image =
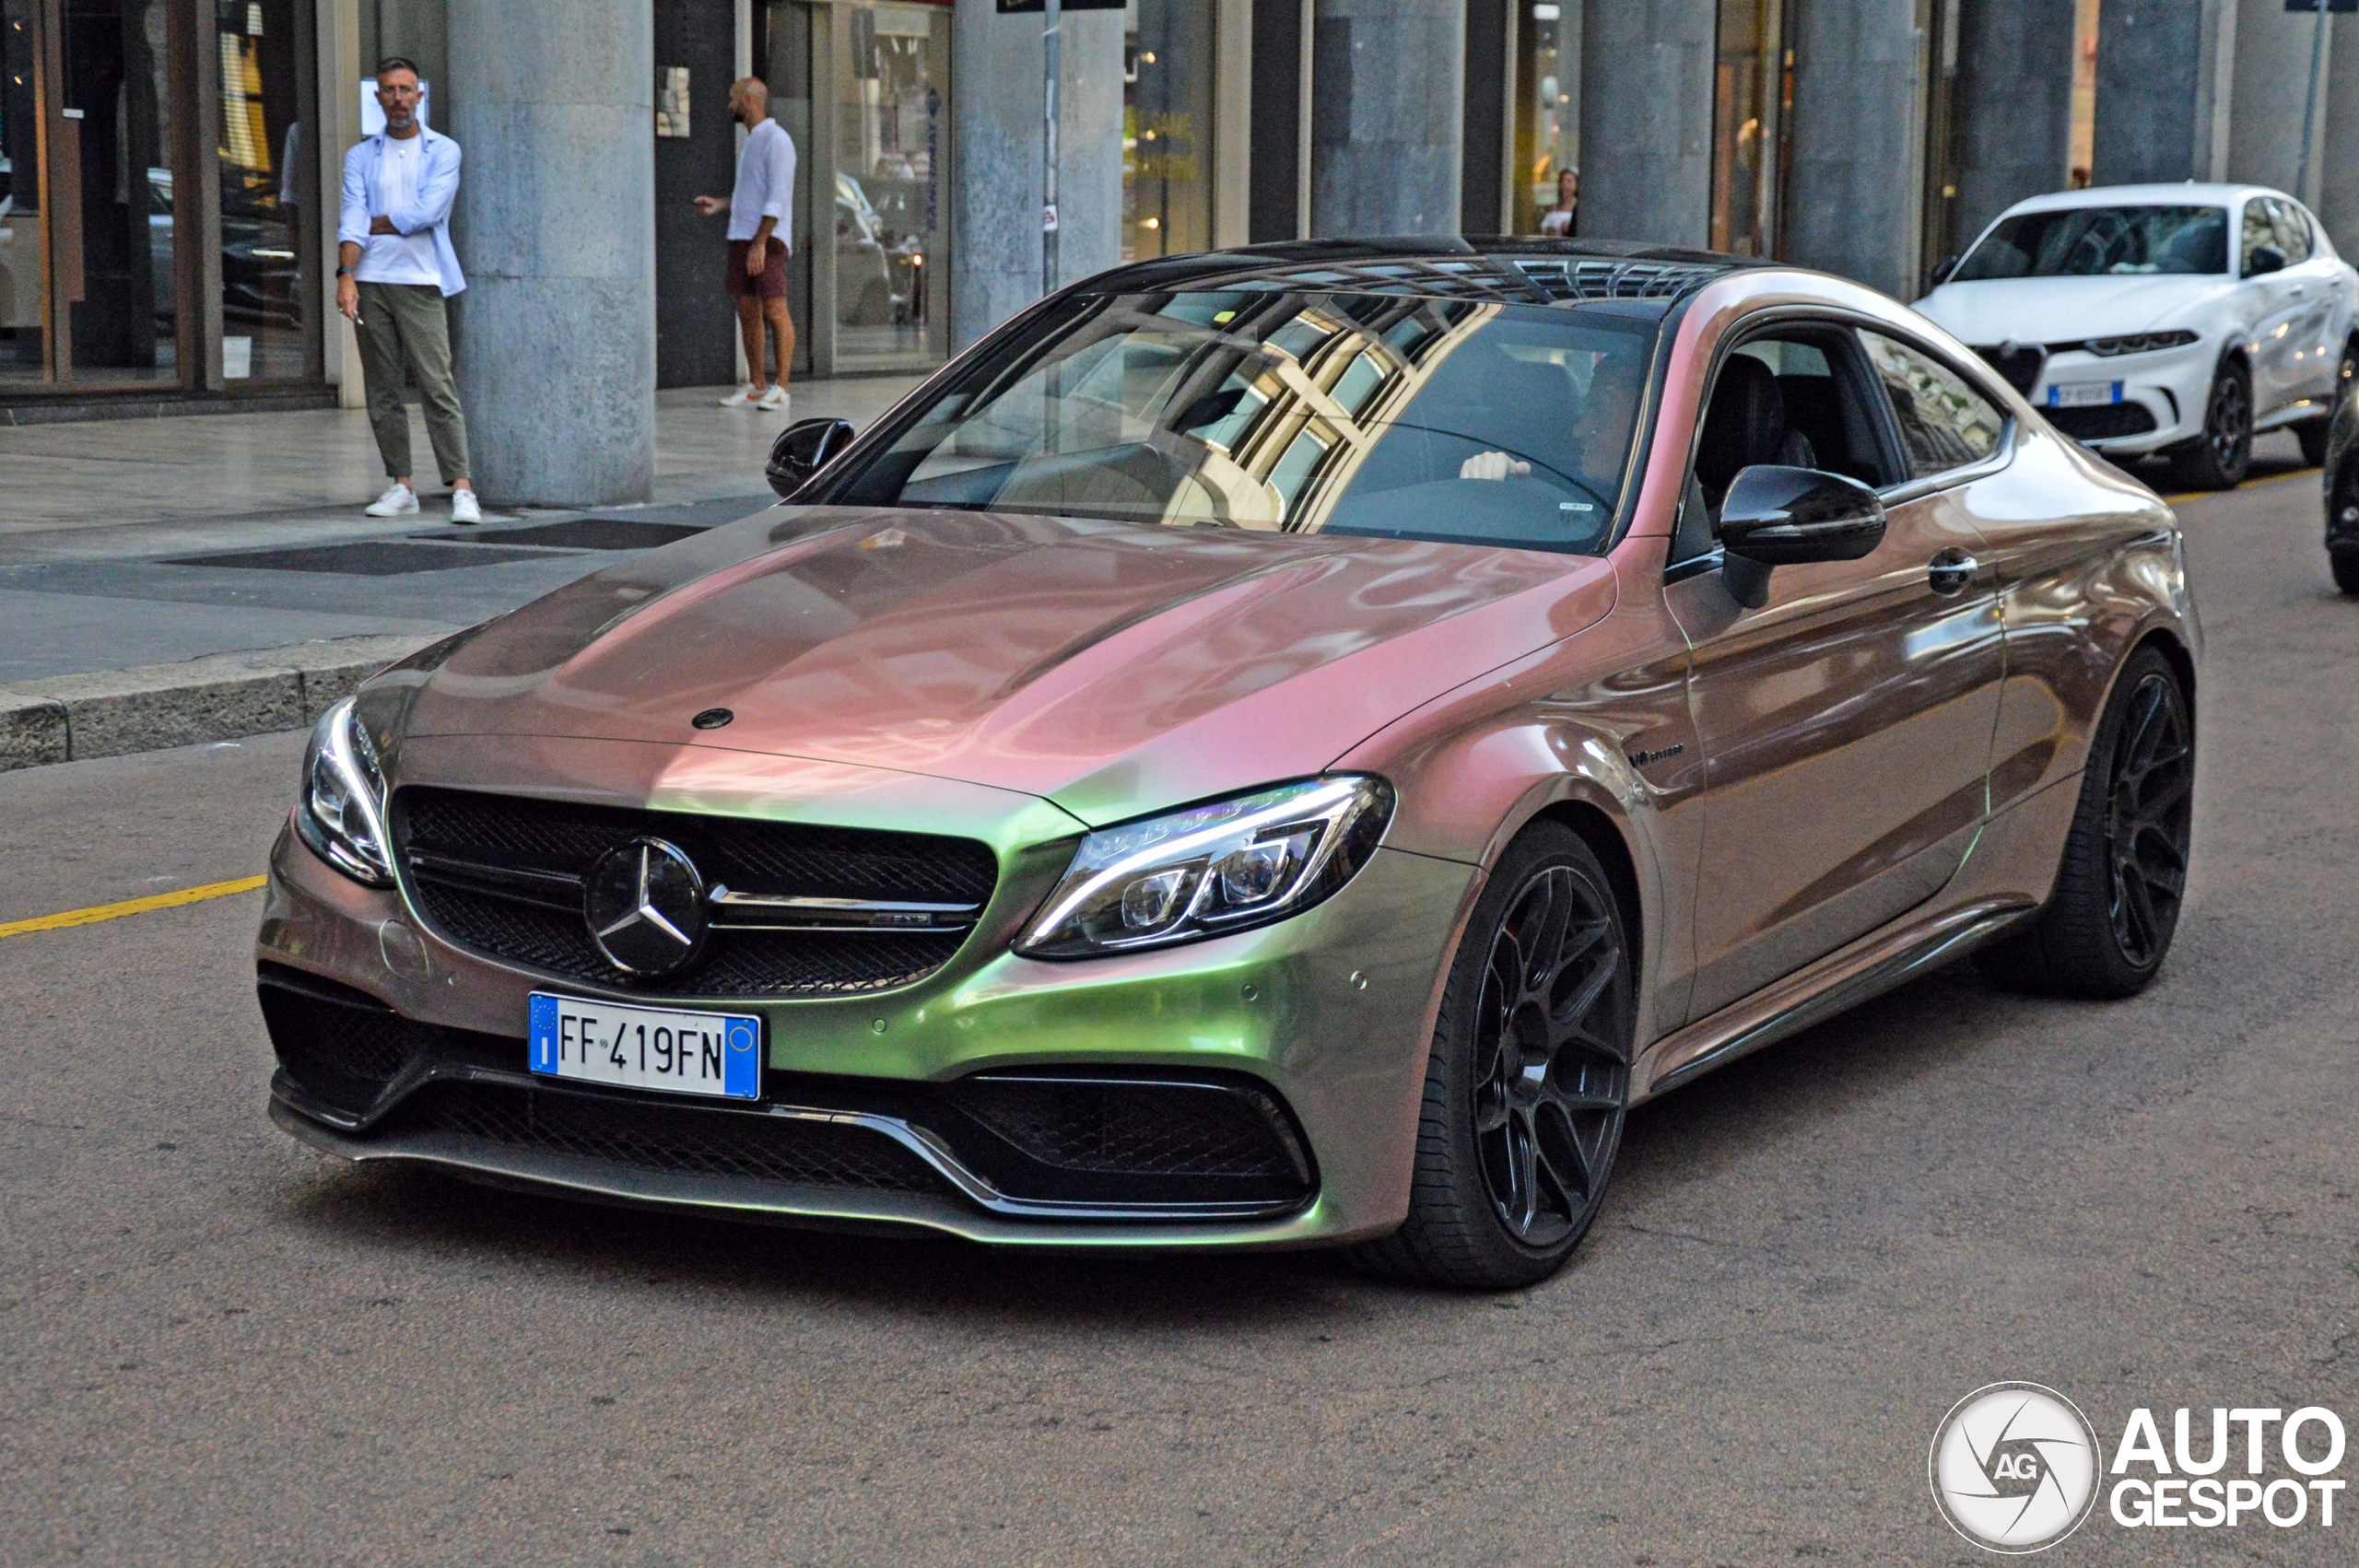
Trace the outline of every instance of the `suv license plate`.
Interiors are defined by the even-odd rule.
[[[2074,407],[2114,404],[2122,401],[2122,383],[2118,381],[2057,383],[2049,388],[2048,407]]]
[[[655,1009],[534,991],[530,998],[529,1067],[536,1074],[615,1086],[752,1100],[760,1094],[762,1028],[759,1017]]]

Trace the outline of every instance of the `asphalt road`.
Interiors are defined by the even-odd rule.
[[[0,1561],[12,1563],[1935,1563],[1990,1562],[1938,1521],[1925,1485],[1927,1443],[1945,1409],[1983,1383],[2030,1378],[2079,1400],[2110,1449],[2132,1408],[2322,1405],[2359,1418],[2359,1101],[2350,1092],[2358,1008],[2351,780],[2359,775],[2359,611],[2327,582],[2311,474],[2184,506],[2208,633],[2195,883],[2164,980],[2131,1003],[2073,1006],[2002,995],[1954,967],[1636,1113],[1618,1188],[1572,1268],[1525,1294],[1473,1298],[1365,1281],[1317,1258],[1037,1259],[934,1243],[837,1239],[578,1207],[335,1164],[302,1150],[264,1118],[269,1058],[251,995],[252,895],[0,942]],[[0,776],[0,922],[252,872],[291,792],[299,737]],[[2359,1498],[2334,1528],[2128,1531],[2099,1516],[2046,1560],[2060,1563],[2348,1562]]]

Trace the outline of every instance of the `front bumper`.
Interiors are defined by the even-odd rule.
[[[2114,456],[2138,456],[2160,451],[2201,436],[2218,350],[2215,344],[2201,341],[2184,347],[2114,357],[2099,357],[2078,349],[2050,354],[2026,397],[2065,433],[2093,449]],[[2121,403],[2077,410],[2056,409],[2048,404],[2052,387],[2119,381]],[[2144,429],[2128,429],[2143,415]]]
[[[351,1160],[398,1160],[592,1198],[811,1224],[927,1228],[988,1242],[1044,1246],[1270,1246],[1344,1240],[1391,1231],[1406,1213],[1414,1140],[1442,965],[1476,880],[1473,866],[1382,849],[1343,892],[1299,918],[1257,930],[1153,953],[1053,965],[1017,957],[981,933],[940,972],[900,990],[851,998],[724,1003],[764,1014],[769,1042],[764,1098],[750,1111],[682,1103],[682,1097],[555,1085],[524,1071],[527,998],[535,988],[624,997],[491,961],[442,942],[396,894],[352,884],[285,832],[275,848],[258,957],[266,965],[347,988],[441,1041],[366,1095],[316,1092],[284,1047],[271,1107],[274,1120],[311,1145]],[[1221,1087],[1266,1097],[1303,1145],[1303,1194],[1164,1203],[1079,1181],[1062,1188],[979,1153],[949,1102],[984,1077],[1078,1075]],[[615,1156],[612,1139],[548,1135],[545,1123],[634,1117],[689,1128],[698,1148],[805,1130],[899,1176],[818,1179],[736,1155],[667,1164]],[[432,1114],[435,1095],[475,1095],[465,1114]]]

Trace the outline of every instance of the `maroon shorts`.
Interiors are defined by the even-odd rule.
[[[749,275],[745,267],[752,242],[748,240],[728,240],[727,293],[733,299],[755,295],[763,299],[784,298],[787,293],[788,247],[775,237],[768,240],[764,270],[758,276]]]

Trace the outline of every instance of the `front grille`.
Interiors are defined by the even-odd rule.
[[[1217,1176],[1308,1182],[1309,1164],[1285,1117],[1267,1094],[1215,1084],[992,1075],[969,1079],[955,1086],[954,1103],[1036,1161],[1068,1171],[1155,1177]]]
[[[640,1170],[774,1182],[801,1188],[891,1193],[942,1193],[945,1185],[925,1164],[889,1137],[857,1127],[740,1111],[702,1109],[482,1083],[428,1084],[405,1105],[395,1124],[402,1129],[467,1136],[507,1148],[557,1153]]]
[[[392,833],[410,895],[428,925],[464,949],[557,977],[657,994],[733,997],[853,995],[912,984],[950,960],[968,929],[833,931],[715,928],[694,965],[657,980],[630,977],[607,963],[560,883],[502,888],[479,876],[451,876],[449,865],[581,879],[604,853],[641,835],[676,844],[694,861],[707,884],[754,895],[974,906],[986,904],[996,883],[996,857],[981,842],[951,837],[816,826],[693,813],[612,808],[411,786],[394,795]]]
[[[2060,432],[2074,439],[2083,441],[2136,436],[2151,432],[2157,427],[2153,414],[2141,404],[2127,402],[2118,404],[2070,408],[2048,408],[2041,411]]]
[[[2036,383],[2047,356],[2045,348],[2038,344],[1977,346],[1974,350],[2020,392],[2028,394]]]

